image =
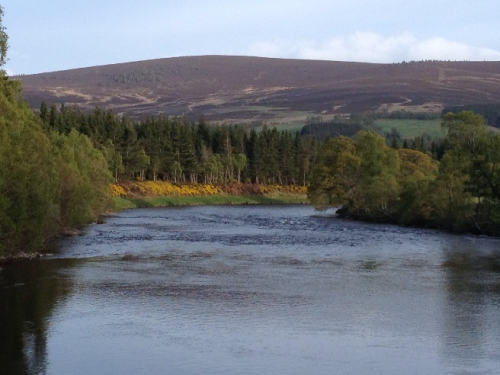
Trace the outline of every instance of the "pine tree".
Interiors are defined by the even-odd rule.
[[[46,105],[45,101],[42,101],[40,108],[40,118],[41,118],[43,123],[47,125],[47,124],[49,120],[49,116],[47,104]]]

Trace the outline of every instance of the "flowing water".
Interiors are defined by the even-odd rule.
[[[473,236],[460,236],[434,231],[340,220],[327,214],[319,214],[308,206],[218,206],[135,210],[125,211],[107,219],[104,224],[89,227],[85,235],[64,240],[57,254],[45,259],[4,267],[0,274],[0,374],[414,374],[500,374],[500,240]]]

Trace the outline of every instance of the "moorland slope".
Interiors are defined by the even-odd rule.
[[[436,61],[386,64],[282,59],[229,56],[193,56],[161,59],[101,66],[15,77],[23,81],[25,98],[33,108],[38,108],[43,100],[48,103],[75,105],[90,110],[98,106],[136,118],[159,114],[170,116],[186,115],[193,119],[203,116],[211,121],[289,123],[304,120],[306,116],[321,115],[327,118],[336,114],[378,110],[440,111],[444,106],[500,102],[500,62],[440,62]]]

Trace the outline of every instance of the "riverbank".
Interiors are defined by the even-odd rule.
[[[109,192],[114,201],[114,210],[120,211],[126,209],[155,207],[195,206],[202,205],[275,205],[298,204],[309,204],[307,197],[307,187],[291,185],[266,185],[234,183],[217,185],[211,184],[179,184],[163,181],[126,181],[112,184]],[[18,261],[29,260],[45,256],[45,250],[43,249],[38,252],[29,253],[25,252],[0,256],[0,265],[13,263]],[[60,236],[75,236],[80,234],[79,230],[70,228],[60,232]],[[97,223],[103,220],[97,218]]]
[[[215,196],[175,197],[164,196],[143,198],[138,198],[114,197],[115,206],[118,210],[134,208],[157,207],[182,206],[211,205],[233,205],[278,204],[309,204],[308,200],[304,197],[287,195],[271,197],[245,196],[219,195]]]
[[[8,256],[1,256],[0,259],[0,266],[14,263],[14,262],[30,260],[41,258],[45,256],[52,255],[47,253],[47,254],[39,252],[32,253],[28,253],[22,252],[17,254]]]
[[[134,208],[207,205],[234,205],[277,204],[308,204],[307,193],[307,188],[302,186],[261,185],[253,184],[236,184],[238,183],[220,185],[204,184],[177,184],[161,181],[128,181],[111,185],[111,189],[116,209],[120,210]]]

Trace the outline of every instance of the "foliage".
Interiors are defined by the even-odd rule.
[[[80,226],[95,218],[100,213],[110,207],[111,202],[108,194],[109,174],[107,164],[99,151],[95,149],[88,139],[74,131],[67,136],[54,134],[47,135],[25,103],[18,99],[19,85],[14,81],[5,81],[0,94],[0,107],[2,111],[0,118],[0,183],[0,252],[34,251],[41,248],[47,240],[66,227]]]
[[[0,81],[0,231],[0,252],[14,252],[22,250],[28,251],[40,247],[47,236],[53,232],[53,214],[55,210],[54,192],[56,185],[56,177],[54,161],[51,155],[50,141],[37,122],[35,117],[26,104],[20,99],[21,87],[18,82],[4,79]]]
[[[271,195],[283,193],[286,194],[307,195],[307,187],[298,185],[260,185],[259,187],[262,194],[267,195]]]
[[[457,114],[449,113],[444,116],[442,126],[447,133],[445,154],[440,163],[425,152],[405,148],[394,151],[387,147],[382,137],[370,132],[360,131],[353,140],[341,137],[325,142],[319,154],[319,162],[315,167],[308,193],[313,204],[320,209],[342,205],[341,214],[362,219],[395,222],[411,225],[425,225],[459,231],[471,231],[487,234],[500,235],[500,135],[490,134],[483,117],[467,110]]]
[[[358,131],[362,130],[363,127],[359,124],[346,121],[333,121],[331,122],[318,122],[307,124],[302,128],[301,133],[303,135],[313,135],[319,139],[324,140],[328,137],[332,137],[343,136],[351,137],[355,135]]]
[[[107,164],[103,156],[92,144],[88,138],[73,130],[69,131],[66,135],[46,132],[49,126],[42,127],[42,120],[33,113],[21,98],[22,88],[19,82],[7,78],[4,71],[0,71],[0,255],[9,255],[21,252],[31,252],[41,249],[49,239],[55,236],[68,227],[80,226],[95,218],[99,214],[110,207],[109,187],[110,177]],[[0,7],[0,65],[4,62],[7,46],[7,37],[1,22],[2,10]],[[53,109],[49,115],[47,109],[42,114],[53,128],[59,126],[63,131],[65,123],[59,122]],[[62,108],[60,112],[66,116],[67,110]]]
[[[392,214],[392,201],[397,197],[399,188],[396,178],[399,167],[399,162],[396,151],[385,145],[385,140],[379,135],[374,132],[370,132],[360,131],[355,138],[355,146],[356,154],[360,157],[361,161],[359,171],[359,177],[354,191],[355,193],[350,203],[350,210],[358,215],[362,217],[373,218],[390,217]]]
[[[267,185],[245,184],[236,183],[219,185],[205,184],[174,184],[164,181],[128,181],[111,184],[111,190],[117,207],[121,209],[140,207],[148,207],[190,205],[213,204],[273,204],[296,203],[306,203],[307,187],[295,185]]]
[[[500,103],[488,103],[486,104],[474,104],[462,106],[448,106],[443,109],[443,115],[450,112],[456,114],[457,114],[463,111],[470,111],[480,115],[484,117],[489,125],[500,129]]]
[[[429,154],[414,150],[406,149],[398,149],[398,155],[400,163],[399,172],[397,178],[400,188],[400,192],[397,213],[398,221],[403,224],[423,224],[432,218],[432,206],[427,198],[432,194],[431,188],[431,184],[435,179],[438,173],[438,162],[432,159]]]
[[[445,115],[443,125],[448,131],[448,136],[451,149],[447,154],[448,162],[453,168],[449,167],[455,175],[462,176],[463,192],[473,197],[474,215],[469,215],[463,220],[465,224],[472,225],[479,232],[490,234],[498,234],[500,221],[498,217],[498,211],[500,207],[500,135],[493,135],[488,132],[485,119],[481,116],[469,111],[464,111],[457,114],[449,113]]]
[[[220,186],[211,184],[177,184],[164,181],[128,181],[124,182],[111,184],[111,195],[114,197],[138,198],[167,196],[172,197],[179,197],[188,196],[192,197],[199,196],[212,196],[229,194],[230,195],[263,195],[270,196],[278,194],[297,195],[305,195],[307,192],[307,188],[303,186],[289,185],[265,185],[225,184]]]
[[[68,108],[62,105],[59,109],[53,104],[49,112],[46,104],[42,103],[40,110],[40,118],[47,129],[68,135],[72,129],[88,136],[96,147],[103,152],[116,181],[123,180],[163,180],[178,183],[218,183],[249,182],[269,184],[284,184],[307,185],[317,153],[318,142],[312,137],[265,127],[259,132],[238,126],[216,125],[208,126],[202,118],[196,123],[190,123],[184,118],[151,117],[141,121],[135,121],[98,108],[91,114],[84,114],[76,107]]]
[[[356,153],[354,140],[344,137],[330,138],[324,143],[320,152],[320,158],[313,171],[313,177],[308,192],[308,196],[318,209],[324,209],[341,204],[352,202],[355,189],[358,179],[358,173],[361,163],[361,159]]]
[[[73,130],[67,135],[51,133],[53,152],[58,176],[57,197],[59,210],[58,220],[61,227],[79,227],[94,219],[100,213],[110,209],[112,205],[110,200],[108,187],[111,180],[111,175],[108,169],[108,165],[102,153],[93,147],[89,138]]]
[[[474,201],[473,197],[466,189],[468,177],[461,169],[460,160],[456,159],[450,152],[443,159],[441,163],[438,176],[431,184],[428,195],[432,212],[430,222],[435,226],[452,230],[458,232],[470,230],[472,229],[470,225],[474,215]]]
[[[213,185],[209,184],[175,184],[165,181],[129,181],[111,185],[112,192],[112,196],[117,197],[117,196],[133,198],[138,197],[176,196],[209,196],[223,193],[220,189]]]

